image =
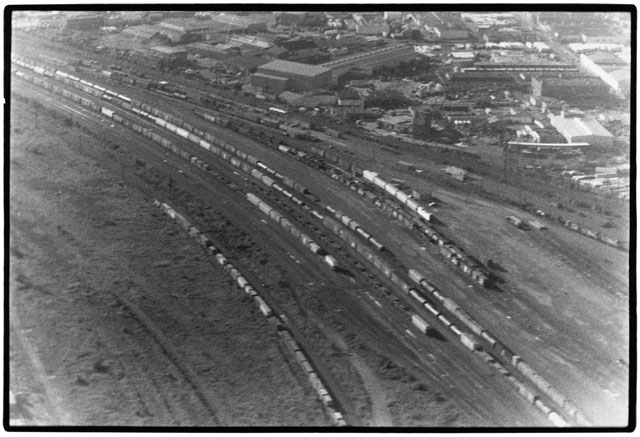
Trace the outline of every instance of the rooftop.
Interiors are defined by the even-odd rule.
[[[567,118],[560,116],[550,116],[550,119],[555,128],[564,135],[572,137],[585,136],[589,135],[611,137],[614,136],[598,123],[595,119],[587,118]]]
[[[157,46],[156,46],[155,47],[151,47],[150,49],[157,52],[165,54],[170,54],[183,53],[186,51],[184,48],[180,47]]]
[[[545,84],[554,85],[563,85],[567,86],[574,85],[578,85],[593,86],[604,85],[601,79],[597,77],[580,77],[566,78],[550,77],[541,79]]]
[[[292,73],[307,76],[316,76],[330,71],[330,69],[319,66],[281,60],[275,60],[258,67],[261,69],[266,69],[286,73]]]
[[[610,64],[619,65],[623,65],[627,64],[627,63],[612,53],[605,51],[597,51],[592,53],[586,54],[590,59],[597,64],[605,64],[612,65]]]

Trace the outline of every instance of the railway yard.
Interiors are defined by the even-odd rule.
[[[170,95],[102,75],[95,68],[73,66],[73,59],[154,73],[128,61],[47,41],[34,34],[14,32],[11,50],[9,197],[10,205],[10,372],[11,425],[311,427],[625,427],[629,419],[630,356],[630,207],[627,200],[606,199],[607,214],[587,206],[602,202],[596,193],[559,189],[552,204],[553,187],[524,174],[504,180],[501,157],[479,156],[435,143],[422,147],[387,143],[345,130],[339,137],[307,129],[312,139],[292,138],[272,120],[301,125],[312,117],[271,109],[267,103],[204,90],[190,79],[176,79],[187,96]],[[451,179],[441,167],[461,162],[479,178],[464,182]],[[606,221],[614,224],[599,234],[588,234]],[[421,170],[397,165],[399,157]]]

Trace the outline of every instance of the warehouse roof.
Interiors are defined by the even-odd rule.
[[[607,85],[598,77],[571,77],[567,78],[563,77],[554,77],[540,78],[536,77],[537,80],[541,80],[544,84],[553,85],[560,85],[569,86],[573,85],[596,86],[600,86]]]
[[[145,25],[134,26],[128,27],[123,30],[122,33],[128,35],[135,37],[142,38],[150,38],[159,33],[162,29],[157,26],[149,25],[143,24]]]
[[[289,73],[307,76],[316,76],[330,71],[332,70],[318,66],[281,60],[276,60],[260,66],[259,69],[265,69],[285,73]]]
[[[567,118],[560,116],[555,116],[550,118],[552,125],[561,133],[566,136],[570,137],[589,136],[587,135],[612,137],[613,135],[603,127],[596,120],[588,118]]]
[[[183,53],[186,51],[184,48],[178,47],[158,46],[154,46],[156,47],[151,47],[151,50],[165,54],[170,54]]]
[[[591,60],[597,64],[607,64],[622,65],[627,64],[626,62],[617,56],[612,53],[604,51],[597,51],[586,55],[591,59]]]

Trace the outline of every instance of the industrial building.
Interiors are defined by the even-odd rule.
[[[580,62],[583,68],[589,72],[597,76],[603,81],[616,91],[624,91],[629,90],[630,87],[631,73],[629,65],[620,59],[618,63],[613,63],[609,60],[604,62],[596,62],[599,57],[594,57],[596,60],[586,54],[582,53],[580,56]],[[601,54],[599,58],[604,58]]]
[[[329,87],[331,80],[331,70],[322,66],[317,66],[281,60],[275,60],[266,64],[259,66],[257,72],[252,77],[252,85],[259,87],[272,89],[281,92],[288,90],[308,90],[318,88]]]
[[[236,56],[241,53],[239,47],[233,44],[215,44],[215,45],[200,42],[196,43],[190,44],[185,47],[189,53],[200,56],[220,60],[226,59],[231,56]]]
[[[397,44],[342,58],[321,64],[323,68],[331,69],[333,72],[333,77],[334,83],[341,76],[351,70],[356,68],[367,74],[372,74],[378,68],[382,66],[393,66],[401,62],[407,61],[417,55],[413,45],[403,44]]]
[[[349,90],[338,93],[337,104],[331,107],[331,113],[336,114],[344,118],[348,117],[350,114],[355,115],[364,113],[364,99],[356,92],[352,90]]]
[[[160,46],[150,47],[150,54],[153,56],[166,63],[170,63],[187,60],[187,52],[184,48],[176,47]]]
[[[413,124],[413,115],[390,115],[385,117],[377,119],[376,123],[377,127],[383,129],[394,132],[401,133],[407,133],[411,132]]]
[[[449,29],[438,27],[434,27],[434,32],[440,40],[447,41],[455,41],[466,40],[470,37],[470,32],[466,30],[460,29]]]
[[[533,97],[550,97],[569,102],[583,101],[588,100],[601,100],[606,98],[609,94],[609,86],[599,78],[595,77],[567,78],[546,78],[532,77],[531,82]]]
[[[594,119],[590,118],[567,118],[562,115],[556,116],[549,114],[549,119],[552,126],[570,143],[587,143],[598,146],[609,148],[614,145],[615,137]]]
[[[104,17],[101,15],[84,15],[82,16],[70,17],[66,19],[64,27],[69,30],[87,30],[96,29],[103,25],[104,21]]]
[[[389,34],[390,30],[390,26],[386,23],[379,23],[371,22],[373,23],[361,24],[356,24],[356,33],[362,35],[378,35],[385,36]]]
[[[162,38],[161,31],[162,33],[163,28],[155,25],[151,25],[143,24],[143,25],[127,27],[122,32],[122,34],[132,38],[133,39],[143,43],[146,43],[154,39]]]
[[[256,17],[222,14],[211,16],[211,22],[220,28],[224,28],[224,32],[228,28],[238,31],[253,33],[258,32],[262,32],[267,31],[268,19],[264,17]]]

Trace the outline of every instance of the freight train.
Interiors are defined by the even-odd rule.
[[[129,98],[85,81],[66,73],[39,68],[37,73],[73,86],[100,97],[109,96],[122,107],[154,120],[158,124],[172,131],[230,162],[233,157],[229,152],[233,153],[250,163],[257,164],[257,159],[215,139],[220,147],[208,142],[205,133],[170,115],[142,103],[134,102]],[[27,77],[21,73],[22,77],[91,108],[141,133],[177,153],[184,158],[204,165],[197,157],[191,156],[187,152],[149,130],[137,124],[129,118],[108,109],[58,87],[47,80],[36,77]],[[408,285],[386,264],[378,256],[378,260],[369,256],[373,263],[393,282],[404,290],[460,337],[461,342],[468,348],[475,350],[480,348],[479,343],[470,336],[457,330],[446,317],[432,305],[422,291]],[[493,346],[494,351],[510,362],[517,361],[514,366],[524,374],[529,373],[541,390],[547,394],[566,410],[571,411],[574,418],[582,417],[573,404],[565,398],[533,371],[527,370],[526,364],[514,358],[515,354],[491,336],[488,332],[477,325],[474,332],[479,330],[482,337]],[[417,281],[415,273],[412,279],[428,291],[436,301],[455,309],[453,301],[447,301],[424,277]],[[473,331],[473,320],[458,309],[455,314]],[[550,412],[548,417],[552,420],[562,421],[556,413]],[[366,253],[365,245],[356,244],[356,250]],[[254,177],[261,179],[263,183],[268,184],[270,179],[265,180],[264,176],[255,174]],[[17,64],[35,71],[36,67],[16,62]],[[205,139],[198,138],[194,132],[204,133]],[[174,120],[183,127],[175,125],[167,120]],[[325,220],[330,219],[324,215]]]
[[[305,373],[311,385],[314,389],[319,399],[328,413],[333,424],[337,426],[346,426],[347,424],[341,412],[337,410],[336,403],[317,373],[303,349],[295,339],[279,315],[268,305],[260,294],[241,273],[207,237],[185,217],[167,204],[154,201],[156,206],[161,207],[166,214],[180,224],[184,230],[197,240],[200,245],[211,255],[215,257],[217,263],[226,270],[237,285],[241,289],[254,300],[260,311],[276,328],[279,335]]]

